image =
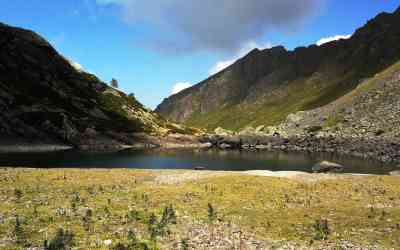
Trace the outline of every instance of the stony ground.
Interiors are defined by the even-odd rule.
[[[12,169],[0,169],[0,249],[43,249],[46,239],[50,248],[62,244],[73,249],[399,249],[400,242],[400,178],[385,176],[344,176],[259,172],[234,173],[230,172],[117,170],[96,170],[60,169],[56,170]]]
[[[278,129],[282,134],[297,135],[306,133],[311,128],[315,128],[320,127],[320,130],[313,132],[323,132],[337,136],[343,137],[347,137],[351,136],[369,138],[380,137],[392,138],[397,137],[400,133],[399,127],[400,123],[400,101],[398,97],[400,90],[400,61],[387,69],[376,75],[363,81],[357,88],[333,102],[325,106],[312,110],[290,115],[285,123],[281,124]]]

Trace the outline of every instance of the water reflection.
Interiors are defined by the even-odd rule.
[[[346,172],[355,173],[387,174],[395,168],[390,165],[385,165],[380,162],[326,153],[297,153],[254,151],[230,151],[208,150],[152,150],[148,151],[126,151],[115,153],[86,153],[73,151],[53,153],[33,154],[14,154],[0,155],[0,166],[51,167],[73,167],[96,168],[116,168],[120,167],[127,168],[168,169],[192,169],[196,167],[203,167],[210,170],[227,170],[232,171],[255,170],[290,171],[306,171],[310,172],[313,165],[318,162],[325,160],[332,161],[343,164],[346,168]]]

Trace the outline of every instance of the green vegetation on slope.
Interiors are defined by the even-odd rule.
[[[205,114],[196,113],[184,123],[190,126],[204,126],[211,131],[217,127],[221,127],[232,130],[239,130],[247,126],[251,126],[256,127],[260,125],[275,125],[284,121],[289,114],[315,108],[326,104],[353,89],[357,85],[347,84],[343,84],[343,87],[339,88],[337,86],[344,82],[351,82],[354,75],[350,73],[337,79],[333,79],[330,81],[325,81],[316,76],[297,80],[279,89],[279,95],[274,96],[273,94],[265,96],[262,101],[255,103],[243,103],[238,105],[227,107],[217,111]]]

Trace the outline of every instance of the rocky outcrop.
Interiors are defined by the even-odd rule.
[[[39,144],[52,145],[69,145],[74,147],[95,148],[118,148],[136,142],[135,133],[142,132],[149,134],[161,134],[178,129],[156,114],[142,106],[136,99],[108,86],[93,75],[77,69],[54,49],[47,41],[32,31],[16,28],[0,23],[0,145],[5,151],[8,145],[22,145],[26,149],[27,145]]]
[[[218,127],[233,130],[240,130],[248,126],[257,127],[261,125],[271,126],[281,124],[289,114],[321,107],[352,91],[366,78],[370,78],[382,70],[400,59],[400,11],[393,13],[382,13],[355,32],[350,39],[331,42],[320,46],[313,45],[308,47],[303,47],[290,51],[280,46],[264,50],[254,50],[228,68],[198,84],[166,99],[157,107],[156,111],[172,120],[213,130]]]

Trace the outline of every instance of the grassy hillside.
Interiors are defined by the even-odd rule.
[[[394,248],[400,244],[400,193],[398,177],[342,177],[310,175],[301,176],[291,179],[251,176],[230,173],[177,171],[95,170],[66,170],[0,169],[0,249],[22,249],[27,246],[34,247],[43,246],[45,240],[52,244],[60,238],[77,249],[145,249],[144,244],[151,249],[186,249],[190,247],[197,249],[210,249],[246,246],[253,250],[257,245],[266,249],[277,247],[293,247],[297,249],[335,249],[346,246],[382,249]],[[60,228],[73,234],[72,240],[68,241],[70,234],[55,236]]]
[[[351,90],[356,85],[348,84],[344,85],[339,89],[340,82],[352,82],[344,76],[343,79],[334,79],[330,81],[322,81],[316,77],[312,77],[304,79],[299,79],[287,85],[275,89],[273,93],[268,93],[263,96],[260,101],[253,103],[245,102],[237,105],[231,106],[209,113],[206,115],[199,113],[194,113],[185,123],[191,126],[203,126],[210,130],[220,127],[226,128],[232,130],[238,130],[247,126],[251,126],[256,127],[262,125],[275,125],[284,121],[289,114],[318,107],[335,99]]]

